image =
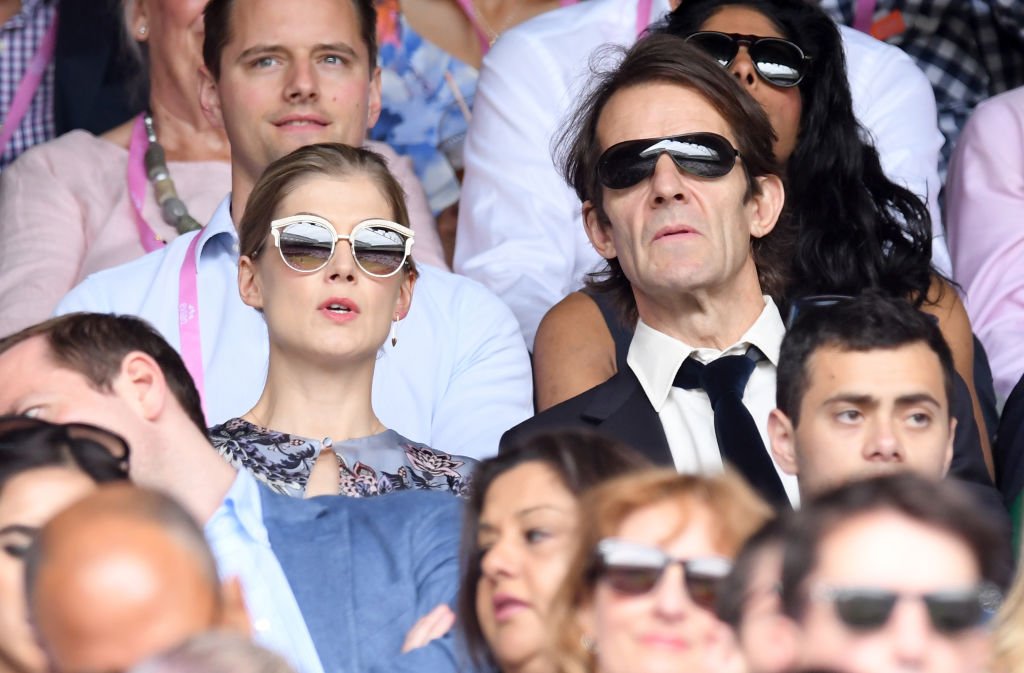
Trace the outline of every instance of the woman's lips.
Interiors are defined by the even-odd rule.
[[[529,607],[528,603],[516,597],[506,594],[498,594],[494,598],[492,602],[495,618],[499,623],[510,619],[523,610]]]

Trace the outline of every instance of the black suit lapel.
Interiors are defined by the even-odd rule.
[[[666,436],[659,418],[631,369],[625,368],[614,377],[594,391],[593,398],[581,414],[584,420],[599,427],[601,432],[629,444],[657,465],[673,466],[673,462]]]

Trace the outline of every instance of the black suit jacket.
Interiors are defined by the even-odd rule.
[[[672,466],[673,462],[667,439],[659,418],[632,370],[626,367],[609,380],[571,399],[557,405],[512,428],[502,436],[500,451],[535,434],[560,429],[586,427],[628,444],[659,465]],[[1001,497],[989,477],[985,465],[976,422],[974,418],[968,389],[963,380],[957,375],[950,412],[957,418],[957,428],[949,476],[957,478],[973,493],[980,504],[1008,528],[1009,519]]]
[[[645,394],[636,376],[630,368],[625,367],[609,380],[571,399],[561,403],[523,422],[505,433],[501,440],[499,452],[535,434],[560,429],[586,427],[630,445],[657,465],[673,466],[673,462],[667,439],[658,416]]]

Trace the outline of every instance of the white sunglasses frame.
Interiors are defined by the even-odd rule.
[[[287,267],[299,273],[315,273],[325,268],[330,262],[337,250],[338,241],[345,240],[349,242],[350,253],[356,266],[365,274],[374,278],[389,278],[399,273],[409,260],[414,240],[414,230],[389,220],[373,218],[360,221],[353,228],[350,234],[344,235],[338,234],[332,223],[325,218],[310,214],[300,214],[271,221],[271,234],[280,257]],[[324,227],[334,235],[331,252],[320,267],[311,270],[297,269],[286,260],[280,244],[280,232],[287,226],[299,222],[313,223]],[[379,227],[391,230],[405,237],[404,259],[395,270],[385,275],[372,273],[365,268],[356,257],[352,240],[360,231],[373,227]]]

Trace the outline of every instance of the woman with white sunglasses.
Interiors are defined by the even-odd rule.
[[[399,345],[399,324],[410,309],[417,272],[410,254],[413,243],[403,191],[380,156],[371,151],[338,144],[304,146],[270,165],[255,185],[239,227],[239,291],[243,301],[264,314],[271,344],[265,389],[253,409],[210,430],[211,439],[223,456],[239,469],[245,469],[280,493],[300,497],[330,494],[369,496],[410,488],[445,490],[464,496],[474,460],[438,452],[384,427],[372,409],[371,390],[375,361]]]

